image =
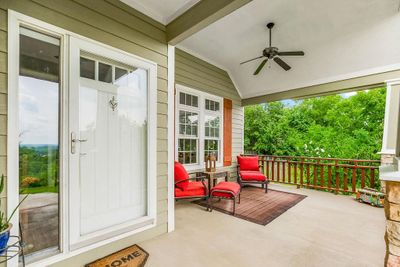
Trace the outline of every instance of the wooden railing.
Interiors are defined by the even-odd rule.
[[[363,160],[351,159],[329,158],[284,156],[264,155],[259,156],[260,164],[264,169],[264,173],[271,181],[280,183],[293,184],[298,186],[325,190],[335,192],[355,193],[357,189],[367,187],[380,189],[379,176],[379,170],[380,160]]]

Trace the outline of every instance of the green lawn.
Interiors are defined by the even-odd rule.
[[[58,187],[45,186],[41,186],[41,187],[22,188],[20,190],[20,194],[30,194],[45,193],[49,192],[54,193],[58,193]]]

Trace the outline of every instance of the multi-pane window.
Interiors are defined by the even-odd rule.
[[[122,79],[126,78],[129,74],[133,73],[136,69],[129,66],[123,66],[123,64],[119,64],[116,62],[98,57],[99,59],[92,55],[85,55],[80,57],[80,77],[103,82],[108,83],[119,83]],[[110,63],[103,63],[108,61]],[[102,59],[104,62],[101,62]]]
[[[198,133],[198,113],[183,110],[179,110],[179,134],[182,138],[179,139],[178,155],[180,163],[189,164],[197,163]]]
[[[184,164],[190,164],[198,167],[202,167],[206,157],[213,154],[219,162],[221,158],[221,130],[222,113],[221,109],[222,101],[219,97],[213,96],[200,92],[192,90],[179,90],[177,96],[177,154],[178,161]]]
[[[220,116],[218,115],[212,115],[206,114],[204,124],[205,122],[205,131],[204,152],[204,156],[206,157],[209,155],[214,155],[217,159],[218,162],[219,150],[219,139],[220,133],[219,135],[220,125]]]
[[[179,95],[179,103],[183,108],[179,110],[178,117],[178,133],[180,138],[178,140],[178,159],[180,163],[187,164],[194,164],[198,163],[198,134],[199,119],[198,106],[198,96],[181,92]]]

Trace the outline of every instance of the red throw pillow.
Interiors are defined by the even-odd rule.
[[[259,160],[258,156],[237,156],[238,165],[239,163],[240,165],[240,170],[243,171],[259,171]]]
[[[174,177],[175,183],[179,181],[184,180],[189,178],[189,175],[182,164],[178,162],[175,161],[174,168]],[[176,184],[176,188],[177,187],[185,191],[189,184],[189,180],[187,180]]]

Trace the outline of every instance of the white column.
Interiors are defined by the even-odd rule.
[[[400,104],[400,78],[398,79],[390,80],[386,81],[387,87],[386,105],[385,112],[384,125],[383,140],[381,154],[386,155],[391,155],[396,156],[398,153],[398,146],[399,126]]]
[[[175,119],[174,115],[175,113],[175,47],[168,44],[168,232],[172,232],[175,228],[175,224],[174,187],[174,162],[175,154],[174,156],[175,148]]]

